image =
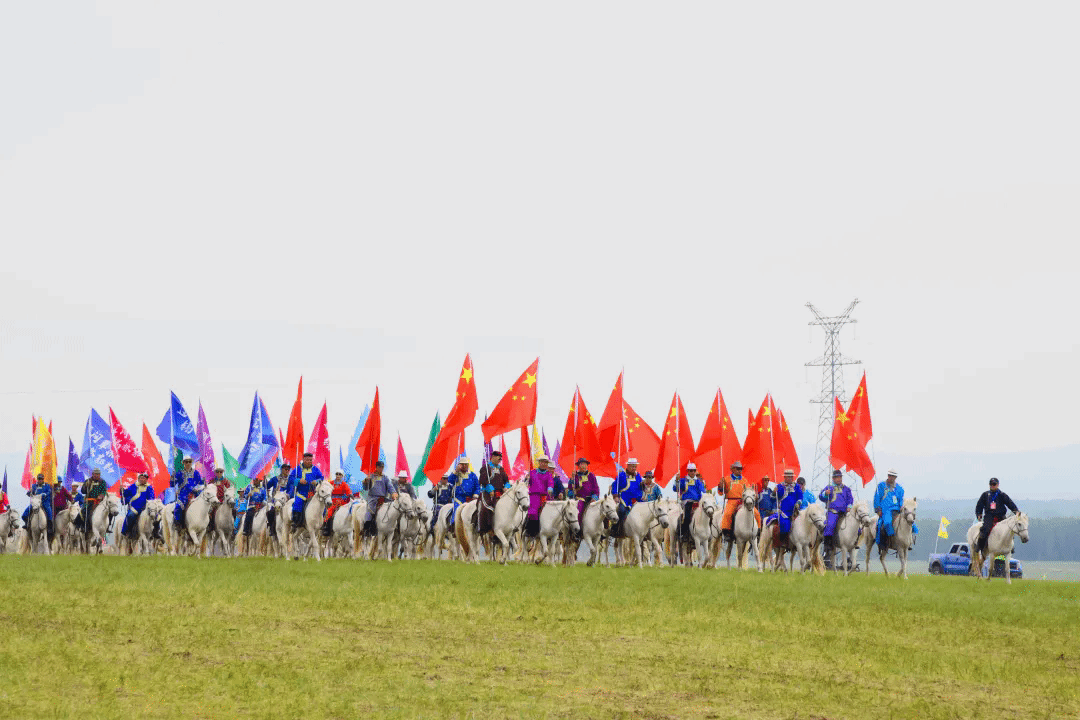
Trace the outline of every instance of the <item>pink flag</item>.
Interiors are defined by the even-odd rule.
[[[129,434],[119,421],[114,412],[110,406],[110,423],[112,432],[113,450],[118,466],[125,472],[118,482],[121,487],[128,485],[134,480],[133,473],[147,472],[146,462],[141,452]]]
[[[327,407],[325,402],[318,417],[307,445],[306,451],[314,454],[314,464],[323,473],[324,477],[330,478],[330,451],[327,424]]]
[[[406,456],[399,433],[395,472],[395,476],[403,470],[409,478],[411,474]]]
[[[34,479],[32,471],[32,458],[33,446],[31,442],[28,448],[21,480],[21,485],[24,490],[29,490],[34,483]],[[33,424],[36,431],[36,419]]]
[[[212,441],[203,409],[200,400],[196,433],[199,449],[199,456],[194,462],[194,466],[200,472],[204,481],[208,481],[214,477],[214,471],[216,464]]]

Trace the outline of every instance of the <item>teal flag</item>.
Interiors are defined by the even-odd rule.
[[[250,478],[240,473],[238,460],[232,456],[223,444],[222,446],[223,460],[223,466],[225,477],[237,490],[241,490],[247,487],[250,483]]]
[[[432,425],[422,459],[418,466],[412,482],[412,486],[420,486],[429,481],[424,472],[424,467],[428,459],[430,451],[441,428],[441,423],[439,413],[437,412]],[[433,486],[436,483],[432,482]]]

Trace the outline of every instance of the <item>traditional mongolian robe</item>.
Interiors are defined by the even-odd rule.
[[[385,475],[380,473],[380,474],[369,476],[370,488],[368,492],[367,509],[365,516],[365,522],[370,522],[375,519],[377,511],[381,501],[387,501],[396,491],[396,483]]]
[[[583,522],[584,514],[589,505],[595,500],[599,499],[600,490],[596,477],[593,473],[589,472],[583,473],[577,471],[571,480],[571,490],[575,498],[584,499],[584,502],[579,505],[579,525]]]
[[[722,530],[733,531],[734,517],[738,509],[741,505],[743,492],[745,491],[746,486],[742,477],[732,474],[726,484],[725,497],[726,501],[722,521]],[[755,507],[755,515],[759,528],[761,525],[761,515],[758,507]]]
[[[305,469],[301,465],[291,471],[286,489],[289,494],[294,498],[292,508],[293,513],[299,513],[303,511],[305,504],[314,494],[316,486],[325,478],[317,466]]]
[[[44,483],[35,483],[27,492],[27,497],[32,497],[36,495],[41,495],[42,499],[41,506],[46,515],[48,530],[51,536],[53,524],[53,516],[54,510],[52,496],[52,487]],[[26,527],[30,527],[28,520],[31,507],[27,507],[22,516],[23,523]]]
[[[904,501],[904,490],[898,483],[889,488],[888,481],[883,481],[878,484],[874,497],[874,511],[881,511],[881,516],[878,520],[876,542],[881,543],[883,537],[892,537],[895,533],[893,514],[898,512],[902,509]],[[914,535],[918,533],[917,527],[913,526],[912,531]]]
[[[776,527],[778,532],[785,536],[790,533],[792,520],[796,513],[798,505],[803,495],[797,485],[782,484],[777,487],[778,513],[773,516],[776,520]]]
[[[539,534],[539,515],[544,503],[553,496],[554,486],[554,475],[551,470],[543,471],[535,469],[529,472],[528,482],[530,505],[526,520],[525,531],[527,535],[535,536]]]
[[[508,476],[503,468],[488,461],[480,471],[479,484],[481,491],[481,502],[476,516],[477,530],[481,535],[493,531],[493,512],[495,504],[501,496],[509,484]]]
[[[824,537],[832,537],[835,533],[839,521],[848,511],[853,503],[853,497],[849,488],[842,484],[838,486],[831,485],[825,488],[819,495],[819,499],[826,504],[826,519],[824,531]]]
[[[149,500],[155,499],[155,493],[153,487],[149,485],[140,488],[136,483],[123,490],[123,499],[128,507],[120,534],[124,535],[133,529],[131,523],[135,521],[140,513],[144,510],[146,505]]]
[[[334,484],[333,487],[330,506],[326,510],[324,514],[324,521],[329,521],[338,508],[348,504],[351,498],[351,491],[346,481],[343,479]]]
[[[453,490],[453,507],[447,519],[447,523],[448,527],[452,527],[456,516],[456,510],[462,504],[469,501],[475,495],[479,493],[479,480],[476,474],[472,472],[467,472],[463,474],[454,471],[448,478],[448,482]]]
[[[69,503],[75,500],[70,491],[61,484],[58,483],[54,488],[53,497],[53,505],[54,513],[59,512],[67,508]]]

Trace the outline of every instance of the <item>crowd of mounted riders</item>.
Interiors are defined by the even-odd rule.
[[[387,478],[381,461],[355,494],[341,471],[328,481],[307,453],[296,469],[285,464],[270,478],[260,475],[238,493],[220,467],[205,481],[187,457],[159,499],[144,472],[118,496],[109,493],[98,469],[81,486],[47,485],[42,473],[28,492],[32,502],[22,516],[24,549],[100,552],[110,531],[121,551],[205,552],[205,543],[219,534],[223,554],[330,555],[441,556],[443,551],[466,560],[479,560],[481,548],[492,558],[574,563],[584,542],[590,564],[608,561],[608,545],[614,548],[617,563],[658,563],[714,566],[725,545],[728,565],[734,548],[741,568],[752,549],[759,568],[782,569],[785,553],[792,568],[797,555],[804,571],[823,556],[825,566],[852,571],[858,548],[878,546],[882,561],[891,549],[904,563],[917,535],[914,497],[907,501],[893,469],[876,488],[872,508],[855,501],[839,470],[833,473],[832,482],[816,496],[788,469],[779,483],[743,478],[741,462],[732,463],[729,475],[708,489],[693,462],[674,483],[675,498],[665,498],[650,469],[640,474],[636,458],[630,458],[604,494],[587,458],[578,458],[574,474],[562,475],[544,455],[523,479],[511,483],[497,449],[486,458],[477,474],[465,456],[427,492],[434,508],[421,503],[406,471]],[[980,524],[975,551],[985,551],[988,536],[1007,511],[1020,512],[994,479],[975,507]],[[5,494],[0,497],[0,539],[16,533],[15,515]]]

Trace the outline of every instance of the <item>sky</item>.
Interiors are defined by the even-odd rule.
[[[806,302],[831,315],[860,300],[840,340],[845,355],[863,362],[845,373],[848,394],[867,371],[876,453],[898,457],[1038,451],[1080,443],[1080,324],[1076,320],[1080,100],[1075,91],[1077,5],[1068,3],[753,4],[681,3],[218,3],[10,2],[0,6],[0,455],[22,459],[34,414],[53,419],[59,442],[80,441],[89,408],[112,409],[134,435],[143,420],[154,429],[173,389],[193,413],[201,398],[216,442],[240,447],[256,389],[282,425],[303,374],[307,430],[326,400],[334,456],[379,385],[386,448],[400,435],[410,455],[420,455],[434,412],[448,412],[465,352],[473,356],[482,415],[539,355],[539,421],[553,446],[577,384],[597,417],[620,370],[626,370],[626,399],[657,429],[677,389],[697,435],[718,386],[743,436],[745,411],[771,391],[810,467],[817,426],[821,370],[804,366],[825,347]],[[479,422],[467,442],[479,447]]]

